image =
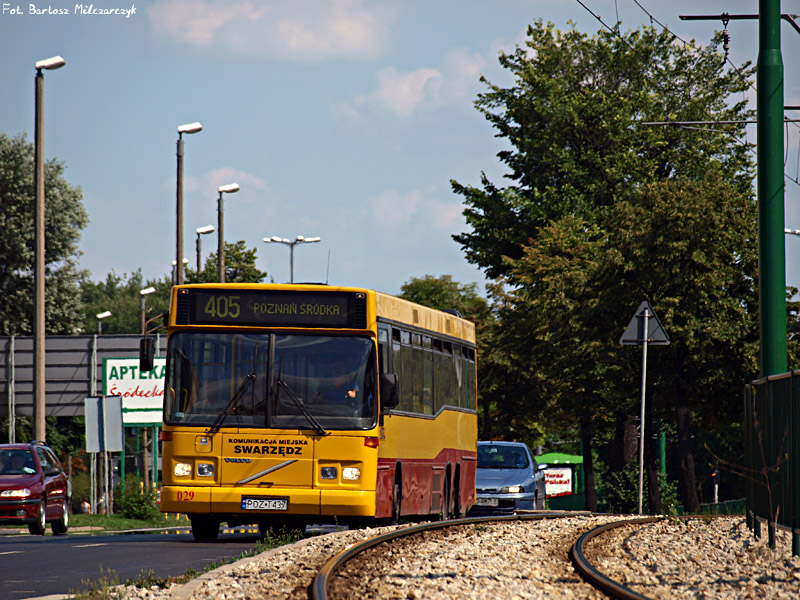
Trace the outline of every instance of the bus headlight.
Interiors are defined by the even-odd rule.
[[[186,463],[178,462],[174,464],[173,472],[175,477],[185,477],[191,475],[191,463]]]
[[[323,479],[337,479],[338,471],[337,467],[320,467],[320,477]]]
[[[214,477],[214,465],[211,463],[207,463],[201,462],[197,464],[197,477]]]
[[[360,468],[356,467],[344,467],[342,473],[342,478],[345,480],[360,480]]]

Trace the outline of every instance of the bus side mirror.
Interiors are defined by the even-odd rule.
[[[152,370],[154,366],[155,343],[155,339],[151,337],[145,337],[140,340],[139,353],[139,368],[140,372],[147,372]]]
[[[382,409],[393,409],[398,405],[399,399],[399,379],[396,373],[382,373],[380,376],[380,389],[381,405]]]

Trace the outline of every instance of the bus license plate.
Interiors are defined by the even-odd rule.
[[[241,501],[241,506],[242,510],[276,510],[283,511],[288,510],[288,499],[284,498],[247,498],[243,497]]]
[[[477,497],[475,503],[477,506],[481,506],[498,507],[498,498]]]

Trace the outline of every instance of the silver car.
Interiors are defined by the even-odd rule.
[[[476,500],[472,513],[512,513],[518,510],[542,510],[545,505],[545,485],[544,470],[548,465],[538,465],[526,444],[518,442],[486,441],[478,441],[477,448]]]

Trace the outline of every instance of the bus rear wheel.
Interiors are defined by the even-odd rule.
[[[191,526],[193,537],[196,542],[208,543],[216,541],[219,534],[220,521],[213,517],[197,515],[191,518]]]
[[[399,524],[401,513],[402,491],[401,485],[399,481],[395,481],[393,486],[392,507],[391,524]]]

